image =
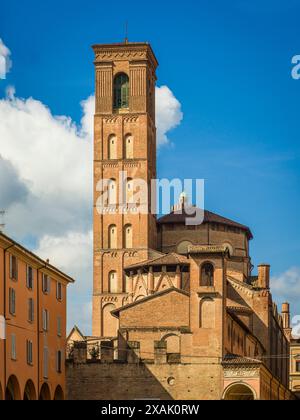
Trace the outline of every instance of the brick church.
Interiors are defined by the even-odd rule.
[[[68,395],[69,399],[126,400],[142,399],[193,400],[221,399],[234,400],[281,400],[294,398],[288,389],[289,375],[289,343],[291,335],[289,305],[284,303],[281,315],[272,300],[270,289],[270,265],[259,265],[257,277],[252,275],[253,268],[249,252],[249,243],[253,237],[249,227],[208,211],[203,212],[203,224],[192,226],[186,223],[188,215],[196,211],[183,192],[169,215],[159,218],[152,214],[147,200],[135,202],[136,179],[143,180],[150,189],[151,181],[156,178],[156,147],[155,92],[157,60],[149,43],[126,43],[95,46],[96,98],[94,152],[94,274],[93,297],[93,337],[85,337],[76,327],[69,336],[70,353],[67,365]],[[99,199],[103,192],[99,187],[102,180],[107,180],[104,200],[99,210]],[[119,194],[121,172],[126,174],[124,194]]]

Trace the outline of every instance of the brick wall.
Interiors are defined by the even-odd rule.
[[[124,400],[147,399],[176,400],[217,400],[221,399],[223,390],[222,369],[220,365],[206,364],[204,359],[199,365],[191,364],[182,365],[136,364],[120,364],[116,363],[110,364],[106,364],[99,362],[83,364],[74,364],[70,362],[67,365],[67,398],[71,400]]]

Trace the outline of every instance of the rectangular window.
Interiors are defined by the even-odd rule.
[[[10,288],[9,291],[9,313],[14,316],[16,313],[16,294],[14,289],[12,288]]]
[[[296,372],[300,373],[300,361],[296,361]]]
[[[56,369],[58,373],[62,373],[62,353],[61,351],[57,351],[56,356]]]
[[[18,264],[16,256],[10,255],[10,262],[9,266],[10,272],[10,279],[17,281],[18,277]]]
[[[33,364],[33,345],[32,341],[28,340],[26,342],[26,348],[27,360],[27,364],[32,366]]]
[[[42,276],[42,290],[44,294],[49,294],[50,292],[50,279],[48,275],[44,274]]]
[[[43,312],[43,329],[44,331],[48,331],[49,329],[49,311],[44,309]]]
[[[49,356],[48,349],[47,347],[44,347],[43,356],[43,376],[46,380],[48,377],[48,365],[49,361],[48,360]]]
[[[27,272],[26,281],[26,285],[28,289],[33,290],[33,268],[29,266],[27,266]]]
[[[57,300],[62,301],[62,284],[59,282],[57,282],[56,292],[56,296]]]
[[[28,321],[32,323],[33,321],[34,323],[34,301],[31,297],[28,301]]]
[[[62,324],[61,317],[58,317],[57,320],[57,334],[60,338],[62,335]]]
[[[16,336],[17,335],[13,334],[11,336],[11,359],[15,361],[17,357],[16,348]]]

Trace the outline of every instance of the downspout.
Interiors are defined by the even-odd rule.
[[[4,301],[4,312],[5,330],[4,349],[4,385],[5,389],[3,390],[4,394],[4,400],[5,398],[7,383],[7,368],[6,364],[7,346],[6,327],[6,319],[7,321],[6,312],[6,263],[6,254],[7,250],[8,250],[14,246],[15,245],[12,245],[4,249],[3,268],[4,272],[3,279],[4,291],[3,295]]]

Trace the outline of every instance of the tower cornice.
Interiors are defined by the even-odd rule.
[[[95,54],[95,65],[103,63],[107,63],[115,61],[124,61],[124,60],[133,62],[138,61],[145,60],[150,62],[155,70],[159,64],[154,53],[150,44],[148,43],[117,43],[115,44],[97,44],[92,46]]]

